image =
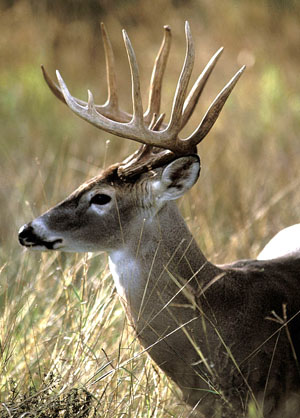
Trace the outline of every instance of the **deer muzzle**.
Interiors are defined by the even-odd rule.
[[[33,223],[29,223],[24,225],[20,228],[18,237],[20,244],[28,248],[42,250],[54,250],[59,248],[63,241],[61,238],[55,239],[46,239],[40,235],[40,234],[32,224]]]

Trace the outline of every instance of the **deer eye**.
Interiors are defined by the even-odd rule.
[[[103,205],[104,205],[110,202],[111,201],[111,197],[109,195],[103,194],[97,194],[93,196],[90,201],[90,204]]]

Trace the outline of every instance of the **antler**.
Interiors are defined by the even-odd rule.
[[[131,75],[132,91],[133,113],[129,114],[120,109],[118,103],[114,59],[112,48],[105,27],[101,24],[105,53],[108,90],[108,98],[104,105],[95,105],[92,93],[88,89],[88,101],[85,102],[72,96],[59,72],[56,71],[59,87],[52,81],[42,66],[44,77],[51,91],[75,113],[95,126],[110,133],[145,144],[138,151],[123,162],[119,168],[119,173],[123,176],[129,176],[165,163],[176,156],[196,153],[196,147],[210,131],[231,92],[245,68],[244,65],[220,92],[210,106],[202,120],[193,133],[188,138],[180,138],[179,134],[188,121],[193,112],[205,85],[215,65],[223,50],[221,47],[211,59],[197,80],[186,99],[188,85],[194,62],[194,47],[189,25],[187,21],[185,25],[186,43],[186,55],[175,93],[169,124],[162,124],[163,115],[159,116],[160,108],[162,82],[171,44],[171,31],[168,26],[164,26],[164,37],[154,65],[150,85],[148,109],[143,113],[138,66],[133,48],[125,30],[123,30],[123,38],[128,57]]]

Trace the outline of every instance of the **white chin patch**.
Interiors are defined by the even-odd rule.
[[[36,244],[31,244],[33,245],[27,244],[26,247],[31,250],[44,251],[51,251],[55,250],[59,251],[63,251],[64,246],[61,239],[57,240],[49,241],[47,241]]]
[[[27,249],[37,251],[51,251],[54,249],[49,250],[46,246],[42,245],[32,245],[30,246],[26,246]]]

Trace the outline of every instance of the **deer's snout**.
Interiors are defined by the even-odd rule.
[[[52,250],[57,248],[56,244],[61,244],[63,240],[62,239],[58,239],[46,240],[43,236],[42,238],[38,232],[37,232],[32,224],[33,223],[29,223],[24,225],[20,228],[18,237],[19,239],[20,244],[26,247],[40,249],[38,250],[45,249]]]

